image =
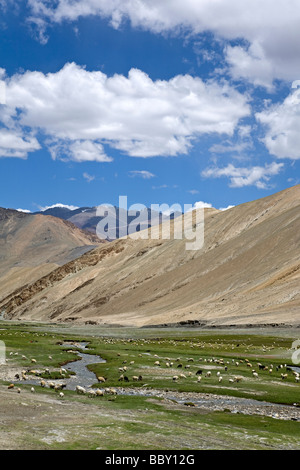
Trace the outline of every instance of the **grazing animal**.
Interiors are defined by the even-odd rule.
[[[66,387],[66,384],[56,384],[54,388],[54,390],[58,391],[56,390],[61,390]]]
[[[14,384],[10,384],[8,387],[8,389],[13,389],[14,388]]]
[[[243,377],[239,376],[235,376],[234,378],[235,382],[240,383],[238,382],[242,381]]]
[[[86,389],[78,385],[77,387],[76,385],[76,392],[79,394],[86,394]]]
[[[100,376],[101,377],[97,377],[97,379],[99,383],[103,383],[107,381],[106,380],[105,378]]]

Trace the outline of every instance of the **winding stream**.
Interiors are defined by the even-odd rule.
[[[120,387],[116,388],[118,395],[142,396],[152,398],[161,398],[170,403],[175,403],[183,405],[196,406],[200,408],[212,411],[222,411],[226,409],[232,413],[253,414],[267,416],[278,419],[293,420],[300,421],[300,411],[299,407],[269,403],[269,402],[260,401],[250,398],[242,398],[202,393],[179,392],[173,391],[156,390],[144,388],[125,388]],[[87,354],[83,352],[87,347],[88,343],[70,343],[72,342],[61,345],[64,347],[68,346],[74,350],[74,348],[78,349],[77,354],[81,359],[76,361],[67,363],[64,367],[66,370],[75,373],[68,379],[53,380],[53,382],[66,383],[66,390],[75,390],[77,385],[79,385],[87,389],[95,384],[97,380],[94,373],[87,368],[88,365],[107,362],[98,355]],[[28,380],[27,383],[38,385],[41,379],[35,380]]]
[[[66,385],[67,383],[66,390],[75,390],[77,385],[79,385],[85,388],[91,387],[97,380],[94,373],[88,370],[87,366],[91,364],[101,363],[105,363],[106,361],[97,355],[86,354],[78,350],[77,355],[82,359],[72,362],[68,363],[64,368],[68,371],[72,372],[76,375],[72,375],[69,379],[65,379]],[[76,345],[72,344],[73,349],[74,346],[81,350],[87,349],[88,343],[76,343]],[[70,345],[69,343],[64,343],[63,346]]]

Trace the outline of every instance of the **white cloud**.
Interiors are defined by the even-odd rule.
[[[27,72],[15,75],[6,80],[7,103],[0,116],[7,126],[21,126],[35,130],[42,130],[48,137],[47,141],[52,157],[80,161],[112,161],[104,152],[103,143],[122,151],[133,157],[172,156],[187,153],[194,140],[204,134],[213,133],[232,136],[240,119],[251,114],[247,98],[226,83],[219,84],[213,81],[205,83],[200,78],[188,76],[176,76],[168,81],[160,80],[154,81],[142,71],[135,69],[130,70],[128,77],[117,75],[110,77],[101,72],[91,72],[73,63],[65,65],[58,73]]]
[[[268,183],[271,177],[279,174],[284,165],[283,163],[272,162],[271,164],[267,164],[263,167],[259,166],[248,167],[235,167],[234,165],[230,164],[222,168],[215,167],[204,170],[201,175],[206,178],[215,178],[226,177],[230,179],[230,187],[239,188],[253,185],[260,189],[268,189]]]
[[[204,208],[211,208],[213,207],[211,203],[207,203],[202,201],[199,201],[195,203],[194,206],[195,209]]]
[[[226,59],[230,67],[230,71],[233,78],[238,79],[245,79],[257,86],[262,86],[271,91],[273,90],[273,81],[276,76],[275,70],[271,60],[265,56],[265,52],[260,44],[257,41],[252,43],[248,49],[240,46],[233,46],[235,47],[228,46],[225,50]]]
[[[91,175],[86,172],[83,173],[83,178],[89,183],[95,180],[95,176],[93,175]]]
[[[79,207],[72,205],[68,205],[60,203],[58,203],[48,206],[38,206],[40,210],[41,211],[43,212],[49,209],[56,208],[64,208],[68,209],[72,211],[78,209]]]
[[[88,140],[81,141],[76,140],[75,141],[51,142],[49,140],[49,150],[51,154],[53,159],[70,160],[77,162],[95,161],[100,162],[110,162],[114,160],[107,156],[104,151],[103,145],[99,143]]]
[[[197,34],[210,31],[218,38],[222,38],[226,40],[245,39],[250,47],[228,49],[233,76],[246,78],[269,88],[274,78],[293,80],[300,78],[300,65],[299,61],[300,49],[300,15],[299,0],[200,0],[127,0],[58,0],[54,3],[47,0],[29,0],[32,12],[31,21],[41,21],[42,40],[45,36],[44,31],[45,27],[44,22],[53,23],[61,23],[65,21],[75,21],[79,18],[92,15],[107,19],[114,28],[119,28],[123,21],[129,20],[133,27],[145,29],[155,33],[170,32],[183,32]]]
[[[192,208],[188,209],[187,212],[194,211],[192,210],[207,208],[211,208],[213,207],[211,203],[207,203],[203,201],[199,201],[195,203]]]
[[[0,157],[9,157],[20,158],[25,159],[29,153],[40,149],[40,145],[35,137],[31,136],[22,135],[21,131],[14,129],[10,129],[2,128],[0,131]]]
[[[129,174],[132,177],[140,177],[144,179],[149,179],[154,177],[156,176],[152,173],[148,171],[144,170],[133,170],[135,171],[130,171]]]
[[[271,106],[260,113],[256,113],[256,119],[261,123],[267,126],[266,136],[263,140],[269,152],[279,158],[288,158],[294,160],[300,159],[300,89],[296,88],[282,103]]]

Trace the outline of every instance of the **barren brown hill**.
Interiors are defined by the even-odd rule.
[[[70,223],[54,217],[28,214],[13,210],[0,208],[0,298],[6,295],[17,287],[30,283],[70,260],[74,259],[99,245],[99,241],[97,237],[87,232],[82,231]]]
[[[96,249],[59,268],[23,289],[15,292],[0,303],[0,308],[8,318],[22,318],[28,320],[94,322],[99,323],[143,326],[157,324],[170,324],[184,321],[196,321],[210,325],[285,324],[300,325],[300,186],[298,185],[268,197],[240,205],[223,212],[212,209],[205,209],[205,242],[202,249],[195,251],[186,251],[186,240],[120,239]]]

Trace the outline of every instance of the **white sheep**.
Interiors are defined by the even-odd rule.
[[[79,394],[86,394],[86,389],[78,385],[76,387],[76,392]]]

